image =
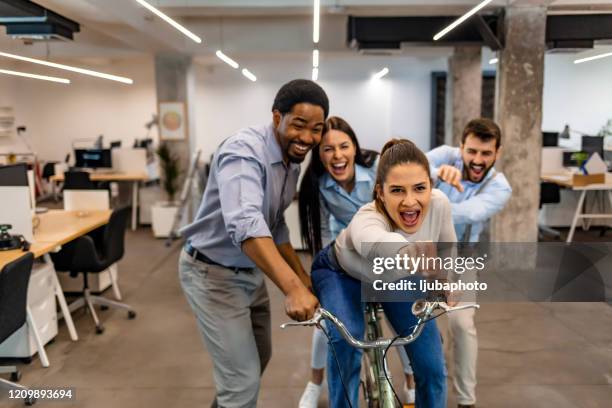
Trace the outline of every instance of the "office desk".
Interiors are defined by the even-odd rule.
[[[132,213],[131,226],[132,230],[135,230],[137,226],[138,192],[140,182],[148,180],[148,174],[137,172],[90,172],[90,179],[93,181],[122,182],[132,182]],[[64,174],[57,174],[49,178],[53,184],[53,194],[55,194],[56,183],[64,182]]]
[[[38,215],[39,223],[34,233],[34,239],[29,250],[37,258],[42,256],[46,263],[52,264],[49,253],[59,250],[61,246],[95,229],[108,223],[112,210],[79,211],[52,210],[46,213]],[[53,274],[54,282],[54,291],[72,340],[77,342],[78,336],[60,284],[56,274]],[[24,252],[20,250],[0,251],[0,269],[7,263],[19,258]],[[48,368],[49,362],[42,344],[38,349],[43,366]],[[38,335],[34,325],[32,325],[35,339]]]
[[[606,195],[612,209],[612,173],[607,173],[605,183],[591,184],[584,186],[574,186],[572,182],[572,177],[571,173],[557,173],[555,174],[542,174],[540,179],[544,182],[554,183],[562,187],[569,188],[575,191],[581,192],[572,221],[569,233],[566,242],[571,242],[579,219],[604,219],[608,218],[612,219],[612,213],[586,213],[584,205],[587,193],[591,192],[592,194],[599,195],[601,199],[605,199],[602,195]]]

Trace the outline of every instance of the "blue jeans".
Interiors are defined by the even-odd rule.
[[[314,289],[322,306],[338,317],[346,326],[348,330],[355,338],[363,339],[365,330],[365,303],[361,301],[361,283],[335,267],[329,260],[329,251],[334,250],[327,246],[315,257],[311,273]],[[422,408],[445,408],[447,395],[446,371],[440,335],[434,321],[429,321],[426,325],[417,340],[405,347],[414,371],[416,386],[416,406]],[[338,363],[353,407],[358,408],[360,375],[362,351],[349,345],[333,325],[326,324],[332,345],[338,360],[337,364],[332,349],[328,354],[327,368],[330,406],[336,408],[348,407],[341,380]],[[412,331],[412,326],[418,321],[411,313],[412,302],[389,302],[382,304],[386,317],[397,333],[406,335]]]

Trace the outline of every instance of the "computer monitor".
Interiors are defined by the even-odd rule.
[[[75,167],[80,168],[112,168],[111,153],[111,149],[74,149],[75,157]]]
[[[543,147],[556,147],[558,146],[559,134],[558,132],[547,132],[543,131],[542,134],[542,143]]]
[[[23,163],[12,165],[0,166],[0,186],[12,186],[10,187],[19,186],[28,186],[28,180],[27,171],[28,169],[27,164]]]
[[[588,153],[589,157],[596,152],[603,158],[603,137],[599,136],[582,136],[582,146],[581,151]]]

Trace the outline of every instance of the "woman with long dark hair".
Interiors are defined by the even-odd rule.
[[[373,193],[374,200],[360,208],[346,228],[342,230],[333,243],[323,248],[314,258],[311,274],[314,290],[322,306],[340,319],[352,336],[362,340],[365,329],[364,316],[365,304],[361,298],[361,282],[371,275],[364,276],[375,258],[391,256],[390,252],[409,250],[414,242],[457,242],[451,215],[451,207],[447,197],[440,191],[432,188],[429,164],[425,154],[409,140],[392,140],[385,145],[379,160]],[[404,347],[414,368],[416,384],[416,406],[423,408],[445,408],[447,391],[446,384],[446,373],[440,335],[434,321],[428,321],[425,325],[419,337],[413,342]],[[357,407],[362,351],[351,347],[333,325],[327,325],[336,358],[328,358],[329,405],[335,408]],[[418,320],[410,313],[412,302],[380,302],[390,324],[397,333],[409,333]],[[383,243],[393,243],[393,250]]]
[[[327,119],[321,143],[313,149],[310,164],[301,182],[299,196],[299,208],[302,237],[311,255],[315,256],[322,248],[330,243],[349,223],[360,207],[371,201],[372,193],[375,184],[377,153],[361,149],[355,133],[349,124],[341,117],[331,117]],[[300,400],[299,408],[311,408],[316,407],[320,395],[328,349],[327,340],[320,329],[316,328],[313,334],[311,363],[312,371],[311,378]],[[412,371],[405,352],[402,356],[408,385],[405,389],[407,403],[414,401],[414,389],[412,378]]]

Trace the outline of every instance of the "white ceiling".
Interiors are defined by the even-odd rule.
[[[196,44],[143,8],[135,0],[33,0],[38,3],[80,23],[82,32],[76,34],[73,42],[25,45],[0,33],[0,48],[5,51],[38,56],[50,54],[59,57],[118,57],[166,52],[177,52],[191,54],[206,59],[220,47],[235,56],[253,54],[281,52],[298,52],[309,53],[312,48],[311,38],[312,22],[312,0],[149,0],[149,2],[175,18],[204,39],[203,44]],[[479,0],[322,0],[321,47],[322,52],[352,52],[345,44],[347,15],[458,15],[477,4]],[[549,11],[554,12],[612,12],[612,0],[557,0],[550,2]],[[446,49],[425,49],[411,47],[406,52],[412,55],[446,53]],[[495,0],[490,7],[498,7],[515,2],[532,2],[537,0]]]

